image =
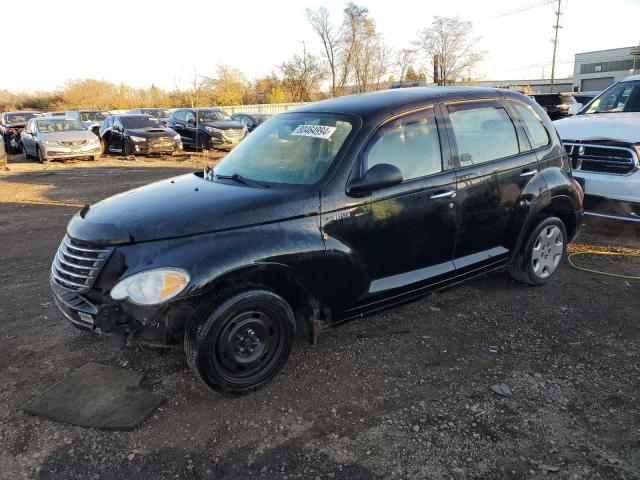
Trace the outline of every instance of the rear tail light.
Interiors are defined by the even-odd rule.
[[[580,203],[582,204],[584,200],[584,191],[581,185],[576,179],[572,177],[571,180],[572,183],[577,192],[580,199]]]

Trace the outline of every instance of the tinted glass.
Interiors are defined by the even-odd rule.
[[[89,121],[102,122],[106,117],[107,119],[107,114],[103,112],[80,112],[80,119],[84,122]]]
[[[622,82],[614,85],[597,97],[585,113],[587,114],[598,113],[625,112],[640,112],[640,81],[634,81],[632,82]]]
[[[124,127],[130,129],[135,129],[151,127],[158,127],[159,125],[157,120],[153,118],[145,116],[134,116],[130,117],[122,117],[121,121]]]
[[[182,110],[174,112],[174,118],[179,121],[184,122],[186,121],[186,112],[185,110]]]
[[[442,168],[442,163],[439,138],[436,121],[432,109],[420,112],[392,121],[379,129],[365,151],[364,158],[364,169],[369,169],[375,165],[384,163],[393,165],[400,169],[404,180],[409,180],[440,172]]]
[[[245,139],[221,161],[214,171],[219,175],[229,175],[238,174],[246,178],[264,182],[300,185],[316,183],[323,177],[335,159],[352,129],[352,124],[347,120],[330,114],[292,113],[273,117]]]
[[[225,121],[232,120],[230,116],[220,110],[206,110],[198,112],[198,123],[205,123],[219,121]]]
[[[27,123],[31,119],[38,115],[34,113],[25,112],[27,113],[6,114],[6,123],[10,124],[13,123]]]
[[[519,153],[518,140],[515,127],[504,108],[496,106],[469,108],[464,106],[460,108],[449,108],[449,114],[458,149],[459,162],[463,166],[487,162]]]
[[[549,137],[547,131],[542,122],[530,106],[514,102],[515,108],[525,127],[533,149],[536,149],[548,145],[549,141]]]

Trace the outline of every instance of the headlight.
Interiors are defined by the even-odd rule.
[[[127,299],[135,304],[142,305],[157,305],[165,302],[179,294],[188,284],[190,279],[189,275],[186,271],[179,269],[153,269],[133,275],[122,280],[111,290],[111,297],[115,300],[122,300]]]
[[[222,130],[214,127],[207,127],[209,126],[205,127],[206,130],[211,133],[215,133],[222,134],[223,132]]]
[[[146,141],[146,138],[143,137],[133,136],[128,137],[133,141],[136,142],[142,142]]]
[[[180,142],[181,140],[181,138],[180,134],[176,134],[173,138],[174,143],[175,142]]]

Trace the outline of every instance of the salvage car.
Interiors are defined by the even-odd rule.
[[[26,159],[34,157],[44,164],[51,160],[84,157],[89,157],[94,160],[99,160],[101,151],[99,138],[80,123],[75,120],[55,117],[32,118],[21,133],[21,139],[23,154]]]
[[[99,110],[73,110],[66,113],[66,118],[73,119],[83,124],[85,128],[92,131],[95,135],[99,135],[99,130],[102,123],[110,114],[107,112]]]
[[[248,113],[234,113],[231,118],[243,124],[247,129],[249,133],[253,131],[258,126],[272,116],[268,114]]]
[[[132,114],[140,114],[150,116],[157,119],[162,125],[166,125],[169,118],[171,114],[170,110],[162,108],[135,108],[128,111],[127,113]]]
[[[575,178],[582,183],[585,193],[585,215],[632,222],[640,222],[640,74],[625,79],[612,85],[593,100],[574,117],[553,122],[571,159]]]
[[[532,96],[538,104],[540,104],[552,121],[554,120],[568,116],[570,108],[577,103],[574,97],[569,93],[545,93],[543,94],[533,94]]]
[[[14,112],[5,112],[0,115],[0,134],[4,141],[7,153],[15,153],[21,151],[20,134],[23,128],[25,128],[29,120],[40,115],[40,113],[32,111],[16,111]]]
[[[0,139],[0,166],[2,166],[6,165],[7,161],[7,156],[5,147],[4,140],[1,136]]]
[[[216,167],[167,179],[85,206],[71,220],[51,267],[51,284],[58,307],[76,327],[101,333],[112,348],[142,340],[184,344],[186,359],[193,370],[210,388],[227,395],[248,394],[266,385],[285,365],[296,336],[313,342],[322,329],[388,309],[463,280],[506,266],[517,281],[539,286],[553,279],[582,221],[582,191],[572,176],[568,157],[547,115],[529,97],[507,90],[445,87],[401,89],[337,98],[305,106],[271,118],[234,149]]]
[[[234,147],[247,135],[247,128],[241,123],[234,120],[219,108],[197,108],[193,109],[178,109],[174,111],[167,122],[167,126],[173,129],[180,134],[184,146],[193,148],[197,150],[222,149],[229,149]]]
[[[171,155],[183,149],[180,137],[174,130],[164,127],[154,118],[146,115],[125,114],[109,116],[103,123],[99,131],[103,153],[113,152],[120,153],[126,156],[158,154]]]

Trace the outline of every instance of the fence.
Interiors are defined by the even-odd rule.
[[[231,106],[222,106],[220,108],[230,115],[237,113],[253,113],[272,114],[276,114],[307,104],[304,102],[300,103],[292,103],[270,104],[239,105]]]

